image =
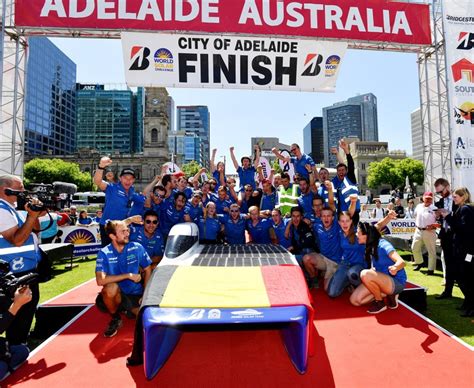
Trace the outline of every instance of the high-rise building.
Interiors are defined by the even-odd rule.
[[[200,140],[200,145],[199,150],[195,148],[196,153],[194,159],[195,161],[204,167],[209,168],[210,162],[210,113],[207,106],[177,106],[177,131],[180,132],[184,131],[190,135],[195,134]]]
[[[25,104],[25,154],[30,155],[62,155],[72,153],[75,148],[76,115],[75,106],[76,64],[48,39],[43,37],[30,37],[28,41],[28,55]]]
[[[168,147],[170,154],[170,160],[171,160],[178,165],[191,162],[191,161],[196,160],[195,156],[201,153],[201,140],[197,134],[193,132],[179,131],[170,131],[168,134]]]
[[[420,107],[411,113],[411,121],[412,143],[412,158],[423,162],[423,150],[422,127],[422,123],[421,112]]]
[[[173,132],[176,131],[176,122],[175,117],[176,113],[176,109],[174,100],[172,96],[168,96],[167,103],[167,108],[169,123],[169,131]]]
[[[311,156],[317,165],[318,164],[324,163],[324,142],[323,121],[323,117],[314,117],[303,130],[303,152]]]
[[[129,89],[117,90],[115,86],[78,84],[76,96],[77,101],[76,144],[77,149],[86,148],[96,149],[102,153],[110,153],[117,152],[129,154],[141,151],[143,147],[143,104],[144,98],[143,91],[139,88],[136,95]]]
[[[323,108],[324,153],[324,161],[326,166],[334,167],[337,163],[335,155],[330,153],[330,148],[338,146],[338,141],[344,137],[361,139],[361,141],[378,141],[377,101],[376,97],[371,93],[353,97],[345,101],[336,103],[329,107]]]

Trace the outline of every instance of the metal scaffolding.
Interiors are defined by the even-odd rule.
[[[25,109],[24,104],[25,90],[26,40],[16,31],[13,21],[13,0],[2,0],[2,7],[1,11],[2,21],[2,33],[0,45],[0,66],[1,74],[0,85],[1,89],[0,100],[0,173],[6,173],[22,175],[23,171],[24,143],[24,113]]]
[[[399,52],[418,52],[420,100],[422,123],[422,137],[425,171],[425,187],[432,187],[435,179],[442,176],[451,181],[451,143],[449,125],[449,114],[446,84],[446,71],[441,0],[427,0],[431,7],[433,44],[429,47],[378,42],[368,42],[352,41],[348,42],[350,49],[394,51]],[[53,37],[99,38],[120,39],[120,30],[83,30],[40,28],[29,29],[17,28],[14,22],[14,0],[1,0],[2,32],[0,44],[0,85],[1,89],[0,100],[0,171],[22,175],[24,148],[24,102],[25,94],[26,36],[37,35]]]
[[[442,177],[452,181],[451,136],[449,122],[449,113],[446,80],[446,67],[442,12],[442,0],[433,0],[431,5],[432,19],[432,45],[419,53],[418,58],[420,93],[420,104],[422,120],[422,137],[423,155],[425,170],[425,188],[432,188],[435,180]]]

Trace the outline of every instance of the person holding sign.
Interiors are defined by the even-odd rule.
[[[290,152],[295,156],[289,157],[284,157],[276,148],[272,148],[272,151],[278,159],[286,163],[291,162],[294,166],[295,172],[301,176],[307,178],[309,182],[309,177],[310,173],[314,173],[315,165],[314,161],[309,155],[302,153],[298,144],[293,143],[290,148]],[[308,171],[306,167],[308,164],[312,167],[312,171]]]

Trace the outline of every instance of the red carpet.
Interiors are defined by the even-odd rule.
[[[29,361],[13,374],[2,386],[49,387],[130,387],[134,386],[189,387],[394,387],[474,387],[474,352],[459,343],[404,307],[375,316],[368,315],[364,309],[350,306],[346,295],[336,300],[330,300],[319,290],[314,294],[316,335],[315,342],[315,356],[310,357],[307,374],[299,375],[290,362],[277,331],[194,332],[185,334],[167,363],[151,383],[145,380],[142,367],[126,368],[125,361],[131,350],[134,321],[124,320],[124,326],[116,337],[108,339],[101,336],[109,318],[93,307],[61,334],[32,356]]]
[[[95,278],[86,282],[75,288],[47,301],[42,304],[47,306],[68,305],[89,305],[94,304],[95,299],[97,294],[101,289],[101,287],[97,286]]]

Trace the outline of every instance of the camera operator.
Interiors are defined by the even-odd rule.
[[[25,207],[27,213],[26,217],[22,212],[18,212],[15,208],[16,196],[6,194],[5,189],[24,191],[23,183],[20,178],[12,175],[0,175],[0,257],[9,263],[11,272],[18,278],[27,273],[35,272],[41,257],[38,247],[38,238],[33,232],[34,228],[39,228],[38,218],[46,213],[42,211],[34,211],[31,206],[41,204],[37,199],[33,199]],[[39,283],[35,281],[29,285],[32,293],[32,299],[20,308],[13,321],[6,330],[6,337],[10,345],[26,344],[31,325],[39,299]]]
[[[0,334],[2,333],[10,327],[20,309],[26,304],[30,303],[32,299],[32,292],[28,286],[23,286],[16,290],[12,299],[0,291]],[[9,344],[5,338],[0,338],[0,381],[7,377],[11,371],[15,370],[18,366],[26,360],[29,354],[29,350],[27,346],[23,344],[16,344],[18,345]]]

